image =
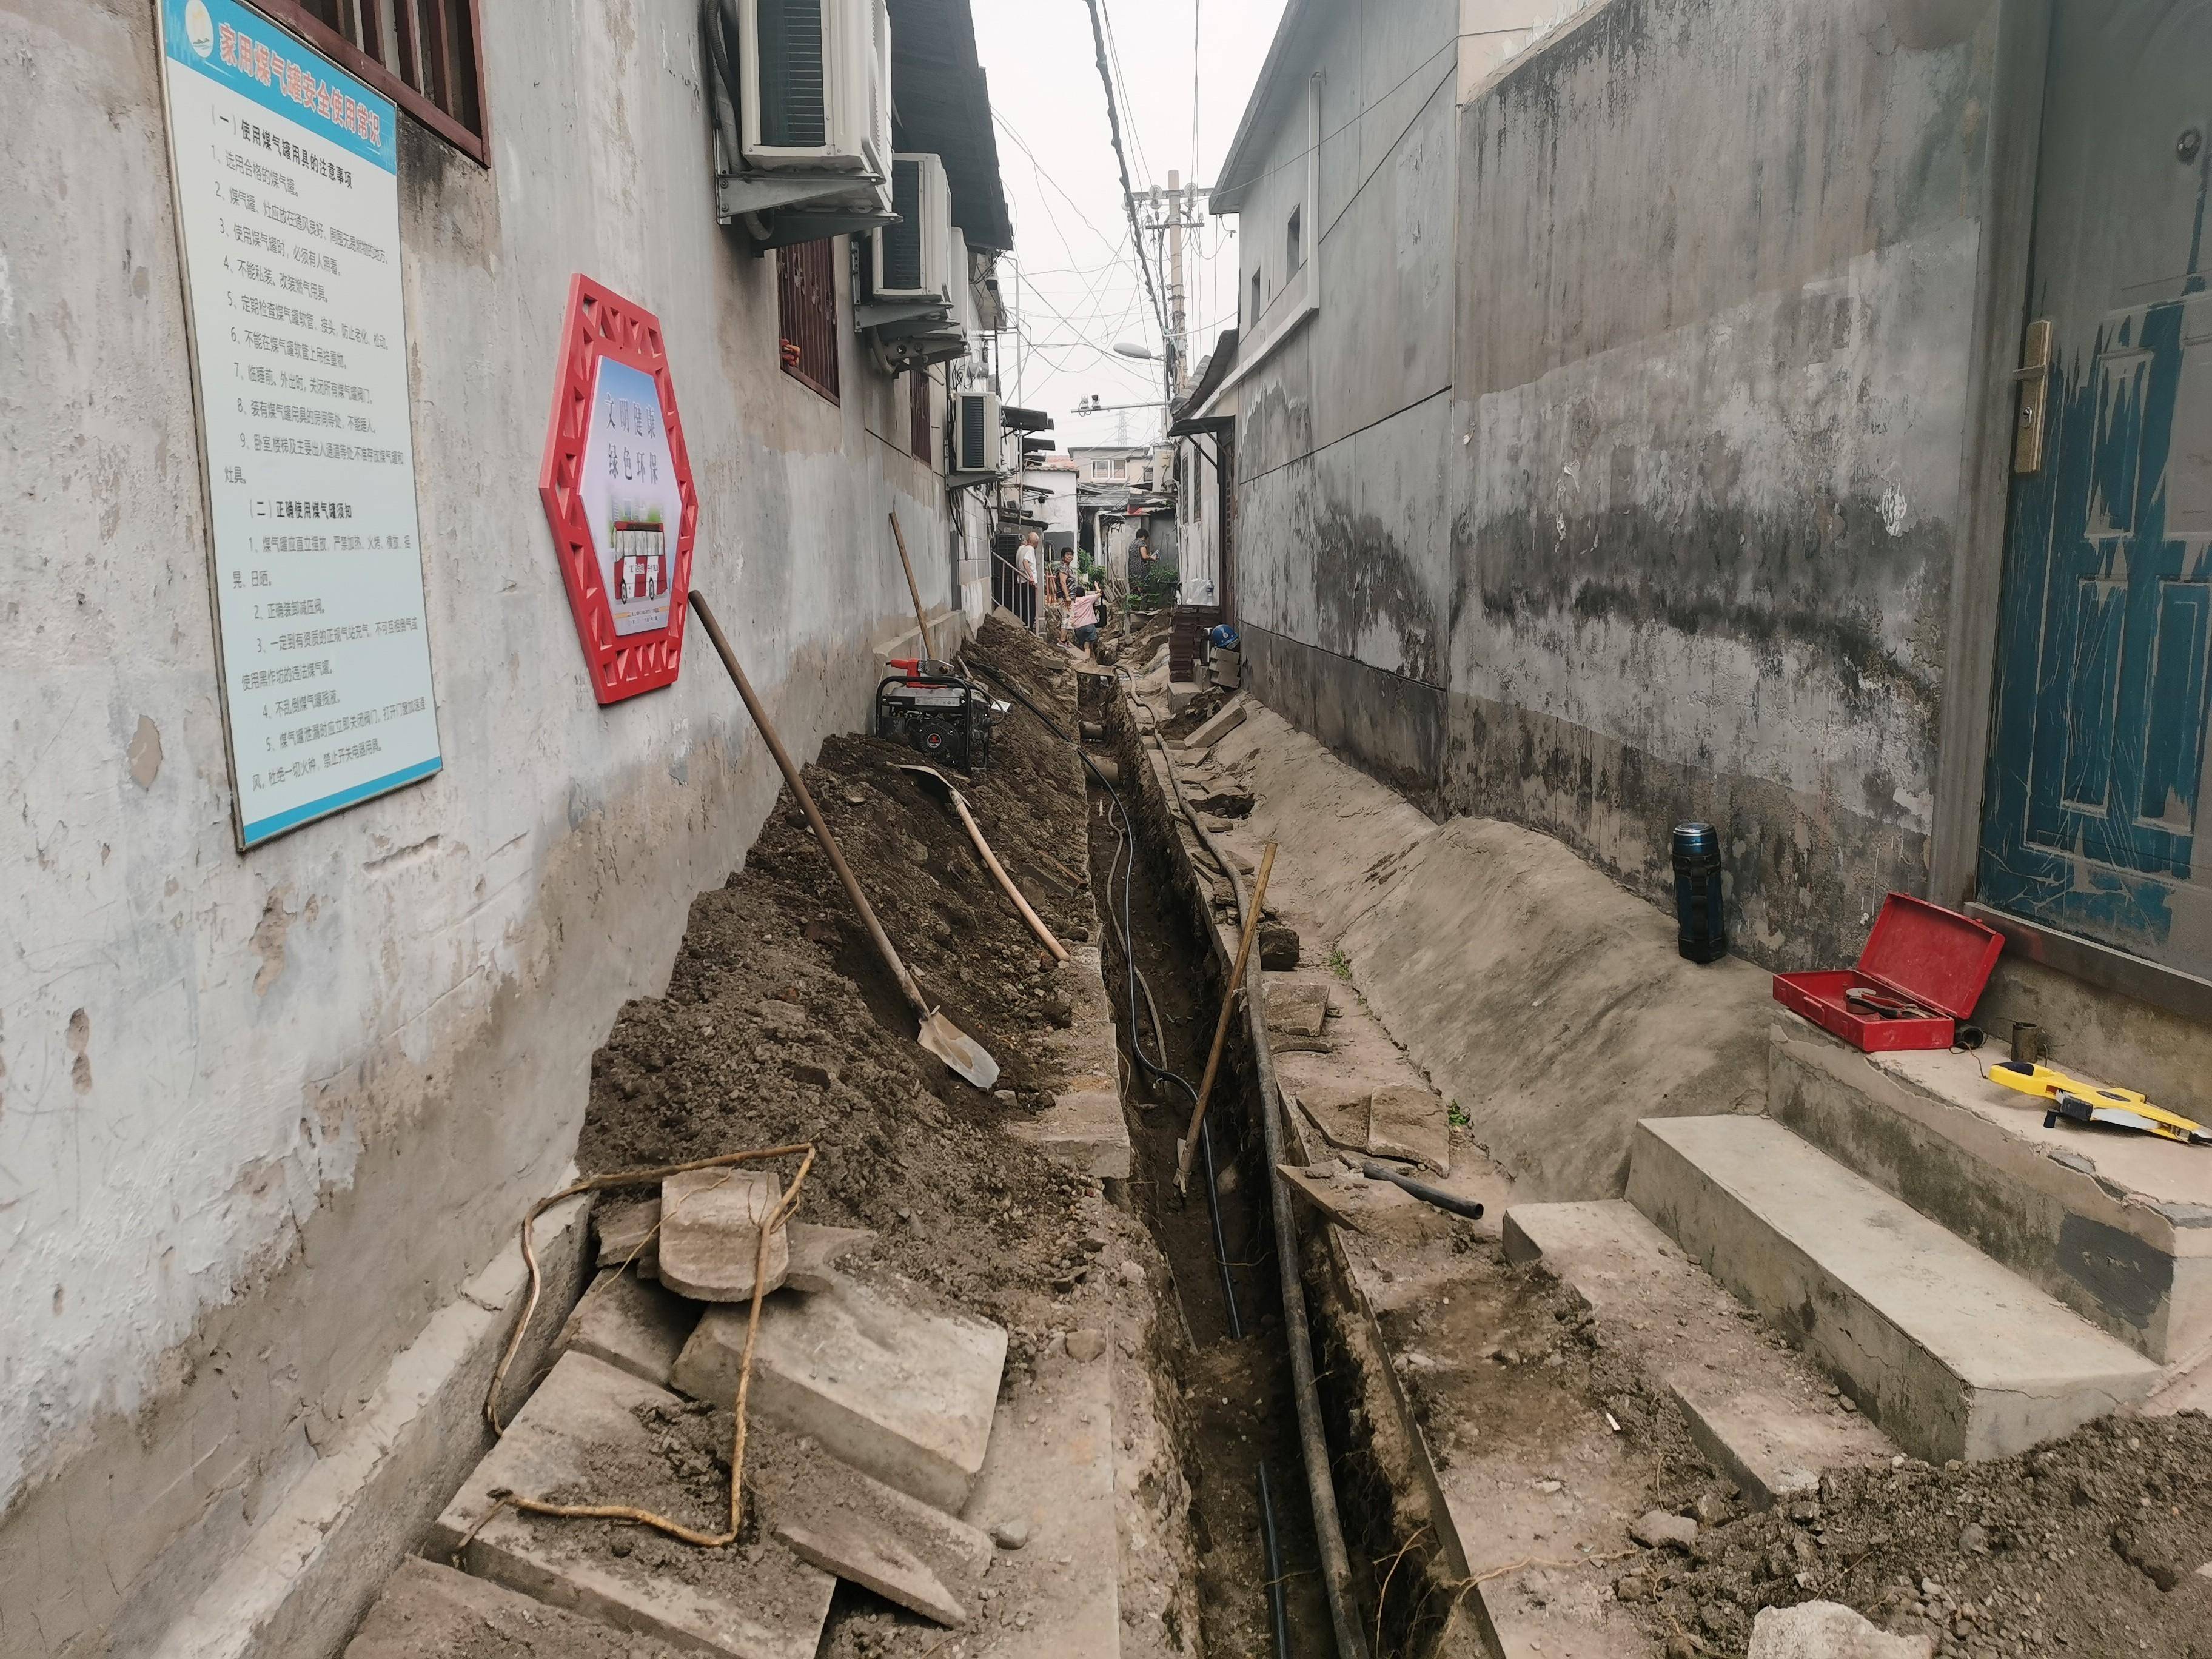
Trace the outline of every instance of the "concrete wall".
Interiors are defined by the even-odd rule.
[[[0,0],[0,684],[5,690],[0,851],[9,925],[0,934],[0,1653],[21,1656],[139,1651],[325,1446],[392,1354],[489,1255],[573,1153],[590,1054],[622,1002],[663,986],[691,896],[738,864],[776,787],[762,747],[702,641],[676,688],[602,711],[592,702],[535,489],[567,280],[580,267],[659,311],[670,341],[703,509],[696,574],[800,752],[862,717],[875,640],[911,628],[883,515],[897,506],[933,607],[956,602],[941,489],[906,452],[906,399],[847,345],[842,408],[780,373],[774,264],[739,252],[714,225],[694,0],[576,0],[552,27],[531,0],[483,0],[494,165],[483,170],[409,123],[401,133],[402,210],[427,594],[447,768],[441,777],[238,855],[231,840],[193,413],[152,11],[146,0]]]
[[[1950,569],[1961,509],[1966,390],[1996,12],[1990,0],[1609,0],[1508,66],[1462,117],[1450,711],[1443,793],[1452,808],[1515,818],[1558,835],[1642,892],[1664,896],[1668,827],[1694,816],[1723,827],[1739,949],[1779,966],[1851,959],[1887,890],[1924,890]]]
[[[1239,176],[1258,175],[1239,211],[1241,349],[1249,362],[1318,283],[1319,313],[1255,366],[1240,365],[1237,602],[1256,690],[1310,729],[1328,721],[1330,701],[1357,704],[1358,665],[1404,678],[1439,697],[1446,680],[1452,587],[1449,482],[1457,0],[1400,0],[1333,9],[1271,138]],[[1305,76],[1322,74],[1319,200],[1307,203]],[[1297,209],[1309,270],[1287,266],[1287,224]],[[1362,757],[1398,771],[1417,764],[1413,757]],[[1260,276],[1262,308],[1249,315],[1254,272]]]

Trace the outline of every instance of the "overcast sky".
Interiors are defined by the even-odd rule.
[[[1088,393],[1110,405],[1159,396],[1159,366],[1112,356],[1115,343],[1140,342],[1158,351],[1160,336],[1134,262],[1085,0],[973,0],[975,21],[998,128],[1000,168],[1014,223],[1016,250],[1000,266],[1000,294],[1013,302],[1021,332],[1000,337],[1002,393],[1007,400],[1052,414],[1057,446],[1115,441],[1116,415],[1074,419],[1071,410]],[[1170,169],[1193,178],[1194,27],[1197,30],[1197,182],[1212,184],[1283,10],[1284,0],[1103,0],[1120,74],[1117,89],[1133,178],[1139,191],[1166,183]],[[1236,222],[1208,220],[1205,232],[1186,239],[1186,263],[1199,252],[1190,307],[1194,361],[1207,353],[1218,330],[1235,324]],[[1135,409],[1126,416],[1133,441],[1160,431],[1158,411]]]

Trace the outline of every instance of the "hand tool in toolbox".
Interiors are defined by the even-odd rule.
[[[1988,1072],[1990,1080],[2049,1103],[2043,1127],[2052,1127],[2062,1116],[2069,1121],[2139,1131],[2181,1144],[2212,1146],[2212,1131],[2189,1119],[2150,1103],[2142,1092],[2081,1083],[2058,1071],[2039,1064],[2007,1060],[1996,1062]]]
[[[1960,1023],[1971,1018],[2003,945],[2002,937],[1971,917],[1911,896],[1893,893],[1887,897],[1855,968],[1776,975],[1772,987],[1775,1000],[1864,1052],[1942,1049],[1960,1045]]]

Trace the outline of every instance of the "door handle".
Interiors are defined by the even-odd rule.
[[[2018,414],[2013,462],[2014,474],[2022,476],[2039,473],[2044,464],[2053,328],[2051,319],[2043,317],[2029,323],[2023,343],[2021,362],[2014,377],[2018,385]]]

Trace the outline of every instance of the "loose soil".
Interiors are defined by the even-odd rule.
[[[1048,1157],[1005,1135],[1004,1123],[1045,1105],[1062,1082],[1038,1039],[1071,1018],[1060,973],[982,866],[956,815],[896,766],[920,759],[910,749],[865,736],[833,737],[805,773],[809,788],[893,941],[927,994],[1000,1061],[998,1091],[979,1091],[916,1046],[916,1021],[874,951],[787,789],[737,874],[696,899],[666,994],[628,1004],[595,1059],[578,1163],[592,1175],[807,1140],[818,1149],[799,1218],[878,1231],[871,1259],[940,1291],[959,1310],[1010,1327],[1010,1364],[1027,1364],[1042,1333],[1022,1328],[1030,1292],[1081,1254],[1072,1206],[1086,1182]],[[1081,871],[1085,802],[1070,779],[1066,749],[1020,709],[1000,720],[989,766],[972,777],[950,772],[1001,861],[1064,941],[1087,939],[1091,915]],[[971,647],[1066,725],[1074,720],[1073,677],[1064,659],[994,617]]]
[[[2198,1571],[2212,1561],[2212,1419],[2195,1412],[2166,1419],[2106,1419],[2018,1458],[1939,1468],[1907,1458],[1893,1468],[1835,1473],[1824,1478],[1820,1496],[1770,1513],[1747,1515],[1700,1534],[1688,1558],[1668,1553],[1650,1571],[1661,1629],[1694,1634],[1712,1654],[1744,1653],[1754,1610],[1816,1598],[1844,1601],[1899,1633],[1935,1635],[1942,1656],[2158,1654],[2161,1659],[2212,1659],[2212,1577]]]

